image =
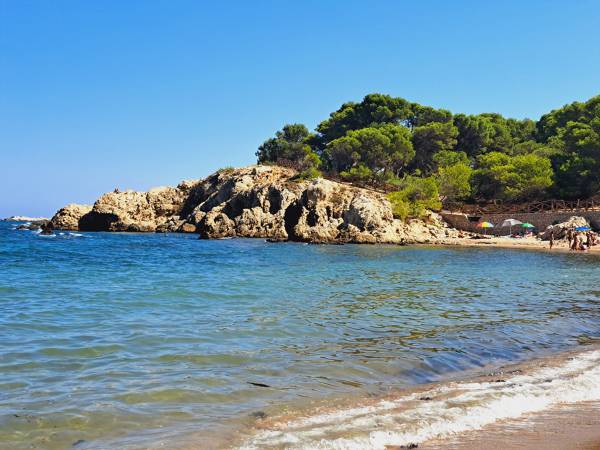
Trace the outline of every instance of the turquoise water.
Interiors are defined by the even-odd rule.
[[[274,244],[248,239],[206,241],[187,235],[80,233],[43,237],[0,222],[0,449],[139,448],[160,443],[170,448],[189,435],[199,436],[231,432],[231,427],[253,421],[253,416],[325,400],[331,402],[350,396],[377,395],[396,388],[447,378],[456,372],[498,362],[511,361],[569,348],[594,340],[600,333],[600,259],[594,255],[507,250],[378,246],[316,246],[291,243]]]

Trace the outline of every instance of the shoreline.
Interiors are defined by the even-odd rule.
[[[201,239],[205,240],[253,239],[263,240],[268,243],[274,244],[285,243],[293,243],[309,245],[368,245],[429,247],[486,248],[546,251],[547,253],[600,254],[600,245],[593,246],[586,251],[571,251],[566,240],[556,240],[552,249],[549,248],[548,241],[542,241],[532,237],[518,239],[506,237],[488,236],[476,239],[466,237],[462,238],[455,237],[436,240],[429,240],[403,243],[371,242],[310,242],[299,240],[274,239],[269,237],[232,236],[232,237]],[[77,233],[101,233],[141,235],[154,235],[173,234],[199,236],[198,233],[184,232],[157,232],[123,231],[77,231]],[[58,229],[55,232],[73,232],[72,230]]]
[[[243,437],[225,442],[216,448],[236,448],[246,450],[263,448],[326,449],[334,448],[398,450],[412,448],[439,450],[450,448],[458,450],[475,450],[491,448],[537,450],[600,450],[600,384],[597,376],[600,371],[600,345],[593,344],[513,363],[490,365],[453,374],[443,381],[396,390],[382,397],[349,400],[334,406],[328,405],[309,410],[297,410],[284,415],[260,418],[248,430],[236,430],[236,434]],[[200,448],[190,443],[183,450],[194,450]],[[529,402],[521,395],[530,395]],[[591,391],[589,399],[585,388]]]

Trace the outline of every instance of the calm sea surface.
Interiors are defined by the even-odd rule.
[[[594,255],[507,250],[378,246],[318,246],[244,239],[202,241],[191,235],[80,233],[47,237],[12,229],[14,224],[0,223],[0,449],[136,448],[163,443],[167,448],[184,435],[214,433],[265,412],[280,411],[319,400],[334,401],[348,396],[375,395],[390,389],[443,379],[458,372],[491,363],[516,360],[573,347],[600,337],[600,259]]]

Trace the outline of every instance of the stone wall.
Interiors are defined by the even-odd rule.
[[[523,222],[527,222],[532,224],[536,227],[536,231],[543,231],[550,225],[568,220],[571,216],[578,216],[586,218],[594,229],[600,229],[600,211],[570,211],[565,212],[550,212],[528,213],[496,214],[485,214],[481,216],[469,216],[459,213],[441,213],[442,217],[453,227],[465,231],[482,232],[482,228],[477,228],[476,224],[485,221],[494,224],[495,228],[486,230],[486,234],[505,235],[509,233],[509,227],[503,228],[498,226],[505,220],[512,218]]]

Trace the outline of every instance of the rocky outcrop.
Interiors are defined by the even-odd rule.
[[[557,224],[549,226],[545,230],[540,237],[543,240],[549,240],[551,235],[554,234],[554,239],[561,239],[566,238],[567,231],[570,229],[574,229],[578,227],[589,226],[588,221],[583,217],[575,216],[571,216],[567,221]]]
[[[37,230],[41,230],[46,227],[50,223],[50,219],[39,219],[41,220],[36,220],[19,225],[15,228],[18,230],[30,230],[34,231]]]
[[[118,191],[102,195],[89,211],[78,217],[78,229],[85,230],[129,231],[170,231],[197,232],[201,238],[258,237],[273,240],[291,240],[318,243],[354,242],[359,243],[379,243],[440,242],[457,234],[436,215],[432,215],[426,220],[414,220],[407,223],[394,219],[389,201],[381,193],[319,178],[308,181],[295,180],[296,172],[288,168],[269,166],[252,166],[241,169],[222,170],[200,181],[183,182],[177,187],[156,188],[148,192]],[[65,219],[71,205],[60,210],[52,220],[57,229],[58,223],[72,225],[74,221]],[[72,214],[74,220],[78,215]]]
[[[52,218],[51,221],[55,229],[72,230],[79,230],[79,222],[83,216],[91,211],[92,205],[70,204],[60,209]]]
[[[79,219],[79,229],[85,231],[119,231],[142,232],[167,231],[178,231],[184,222],[179,216],[189,195],[191,189],[197,182],[183,182],[176,187],[158,187],[146,192],[138,192],[129,190],[121,192],[117,190],[103,195],[95,202],[91,210]]]

